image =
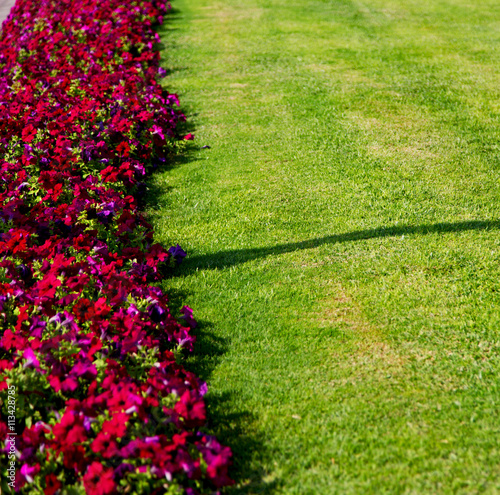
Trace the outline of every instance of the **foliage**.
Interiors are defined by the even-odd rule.
[[[191,331],[195,325],[190,308],[183,308],[184,326],[169,313],[167,296],[153,284],[186,255],[178,245],[168,251],[153,242],[153,230],[138,209],[147,173],[167,161],[170,154],[183,145],[176,133],[177,122],[184,119],[176,95],[164,91],[156,79],[162,75],[154,48],[159,39],[151,25],[161,21],[168,8],[162,0],[123,2],[116,0],[19,0],[4,24],[0,41],[0,214],[0,370],[0,388],[4,417],[15,416],[15,423],[0,421],[0,434],[6,456],[12,443],[6,440],[8,431],[16,431],[15,452],[19,466],[11,486],[22,493],[80,493],[101,494],[124,493],[203,493],[231,483],[227,475],[231,451],[197,429],[206,423],[204,399],[207,385],[175,361],[178,350],[192,350],[195,339]],[[3,466],[2,480],[9,479]]]

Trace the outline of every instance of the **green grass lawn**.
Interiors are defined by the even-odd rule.
[[[208,381],[209,430],[234,449],[236,485],[227,493],[346,494],[448,494],[500,493],[500,207],[500,2],[492,0],[376,0],[175,0],[173,12],[163,30],[163,65],[171,71],[164,84],[179,95],[197,139],[188,154],[153,179],[149,213],[154,220],[158,240],[168,246],[178,241],[189,255],[175,277],[164,282],[174,308],[188,303],[201,323],[195,356],[188,358],[188,367]]]

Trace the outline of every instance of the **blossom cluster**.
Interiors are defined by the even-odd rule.
[[[183,307],[179,320],[169,312],[167,296],[154,284],[186,255],[178,245],[167,250],[153,241],[153,229],[139,210],[147,173],[167,161],[183,141],[177,125],[183,118],[176,95],[167,93],[158,81],[162,77],[154,23],[161,23],[169,7],[164,0],[17,0],[0,35],[0,400],[3,404],[0,422],[1,456],[7,456],[10,423],[6,422],[8,390],[16,390],[16,455],[18,466],[12,486],[18,493],[160,494],[211,493],[232,482],[227,474],[232,451],[198,429],[206,423],[204,396],[207,385],[179,364],[181,349],[191,350],[195,339],[191,330],[197,325],[188,306]],[[0,462],[2,480],[8,479],[5,462]]]

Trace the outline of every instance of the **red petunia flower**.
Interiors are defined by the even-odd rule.
[[[197,398],[195,393],[188,390],[186,390],[174,407],[174,409],[184,420],[187,427],[192,427],[201,426],[206,421],[206,413],[204,401],[201,399]]]
[[[99,462],[92,462],[83,478],[84,487],[88,495],[109,495],[115,493],[116,487],[113,477],[113,468],[106,468]]]
[[[125,141],[121,142],[116,148],[116,151],[121,155],[128,158],[130,150],[130,145]]]
[[[57,479],[57,476],[53,473],[46,475],[45,480],[46,488],[45,486],[44,493],[46,495],[54,495],[62,486],[61,482]]]
[[[53,432],[57,442],[62,445],[70,446],[74,444],[83,442],[87,440],[87,435],[83,425],[83,419],[81,418],[71,411],[67,411],[61,419],[62,420],[53,427]]]
[[[32,142],[37,132],[36,128],[32,125],[30,124],[23,129],[22,134],[22,140],[27,143],[28,143]]]
[[[113,438],[110,434],[101,432],[97,435],[96,439],[92,442],[91,447],[92,451],[97,454],[101,454],[104,458],[108,458],[112,457],[118,453],[117,444]]]
[[[68,446],[64,447],[63,454],[63,466],[68,469],[72,470],[76,473],[82,473],[87,465],[89,461],[85,456],[85,448],[79,445],[77,446]]]
[[[113,415],[112,419],[104,422],[102,429],[102,432],[112,435],[113,437],[120,438],[124,436],[127,430],[127,423],[129,418],[128,414],[122,413],[118,413]]]
[[[73,308],[73,312],[80,322],[84,322],[90,320],[95,314],[94,304],[90,300],[86,298],[82,298],[77,302]]]

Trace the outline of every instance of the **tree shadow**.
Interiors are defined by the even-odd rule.
[[[265,437],[264,433],[257,433],[251,426],[259,420],[248,411],[234,412],[233,408],[235,393],[223,393],[221,394],[208,394],[206,398],[209,420],[209,432],[214,434],[221,443],[230,447],[233,453],[233,464],[230,471],[230,475],[237,483],[233,486],[225,489],[224,493],[239,495],[256,493],[263,494],[273,494],[282,483],[279,479],[265,481],[266,471],[260,466],[270,463],[263,460],[269,461],[271,454],[266,447]],[[251,435],[247,432],[251,430]]]
[[[209,380],[213,371],[218,365],[222,357],[228,350],[230,342],[219,337],[214,330],[213,323],[203,320],[197,320],[198,325],[195,331],[196,338],[195,351],[186,358],[186,364],[188,369],[205,381]]]
[[[258,418],[247,410],[234,412],[234,406],[236,399],[236,394],[232,392],[219,393],[209,387],[205,400],[208,420],[203,430],[210,435],[215,435],[219,442],[230,447],[233,453],[233,463],[230,469],[230,477],[236,481],[234,486],[224,489],[223,493],[234,494],[248,494],[253,493],[270,494],[274,492],[281,482],[279,479],[265,481],[266,472],[259,466],[264,465],[263,458],[269,459],[270,453],[266,447],[264,434],[256,432],[252,425],[258,423]],[[198,325],[195,330],[196,340],[194,352],[185,357],[185,367],[204,381],[208,381],[230,346],[230,341],[223,339],[217,335],[214,326],[210,321],[198,320]],[[168,289],[169,306],[173,315],[178,315],[187,296],[186,292],[173,289]]]
[[[222,444],[229,446],[233,452],[233,465],[229,474],[237,481],[235,485],[224,490],[224,493],[242,495],[275,493],[283,483],[281,479],[266,479],[267,474],[261,466],[268,465],[272,459],[272,452],[268,450],[265,434],[258,430],[258,419],[248,410],[234,411],[234,404],[237,403],[236,392],[218,393],[210,388],[206,398],[209,420],[206,429],[209,434],[214,434]],[[500,228],[500,220],[476,220],[475,221],[451,222],[411,226],[393,226],[362,230],[302,241],[261,248],[232,250],[186,258],[177,274],[185,276],[198,270],[227,268],[234,265],[269,256],[318,247],[322,245],[407,235],[424,235],[438,233],[455,233],[474,230],[496,230]],[[230,342],[217,336],[210,322],[201,321],[196,331],[197,339],[195,352],[187,359],[187,368],[204,380],[208,380],[230,346]],[[186,295],[182,293],[173,293],[174,299],[179,305]]]
[[[234,486],[223,489],[223,493],[244,495],[254,493],[269,494],[274,493],[281,480],[265,481],[266,472],[260,467],[265,464],[258,461],[264,456],[268,457],[264,435],[256,432],[258,428],[253,428],[249,434],[248,425],[258,422],[258,418],[254,417],[249,410],[234,412],[235,393],[218,394],[209,387],[209,391],[205,398],[208,411],[208,421],[204,430],[211,435],[215,435],[221,443],[230,447],[233,453],[233,464],[228,475],[236,482]],[[198,325],[194,331],[197,339],[192,353],[185,355],[185,368],[207,382],[230,346],[230,341],[219,337],[212,323],[205,320],[198,320]],[[168,195],[174,188],[154,181],[154,175],[160,174],[164,171],[196,161],[201,160],[199,156],[202,146],[189,142],[187,148],[181,153],[170,155],[165,164],[160,166],[146,182],[146,189],[140,200],[141,207],[150,221],[161,214],[162,210],[169,208]],[[169,287],[167,278],[161,285],[164,292],[168,294],[170,312],[176,318],[180,316],[180,311],[189,294],[184,291]],[[189,118],[178,127],[179,135],[196,132],[195,113],[183,105],[182,109]],[[169,276],[179,276],[185,273],[185,262]]]
[[[437,233],[452,233],[475,230],[491,230],[500,228],[500,220],[475,220],[469,221],[449,223],[449,222],[411,226],[393,226],[355,231],[342,234],[337,234],[296,242],[280,244],[275,246],[257,248],[237,249],[208,254],[187,257],[181,271],[182,275],[188,275],[200,270],[219,270],[250,261],[274,255],[278,255],[296,251],[315,248],[327,244],[333,244],[380,238],[413,235],[425,235]]]

